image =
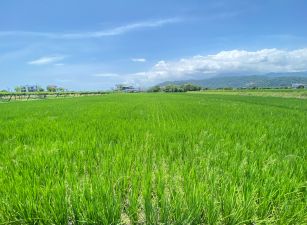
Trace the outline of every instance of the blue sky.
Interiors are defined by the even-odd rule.
[[[118,83],[127,83],[145,87],[167,80],[190,79],[200,79],[216,75],[235,74],[260,74],[270,72],[278,72],[307,71],[307,0],[187,0],[183,1],[167,0],[115,0],[111,1],[97,0],[78,1],[74,0],[1,0],[0,8],[0,89],[6,89],[25,84],[39,84],[43,86],[54,84],[70,89],[79,90],[98,90],[111,88]]]

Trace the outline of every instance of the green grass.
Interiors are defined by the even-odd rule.
[[[159,94],[112,94],[103,96],[24,102],[13,102],[0,105],[0,224],[192,224],[306,224],[307,201],[306,192],[307,167],[306,163],[307,141],[307,101],[302,99],[290,99],[274,97],[261,97],[212,94]]]
[[[198,92],[199,93],[208,94],[212,94],[233,95],[254,96],[261,96],[266,97],[268,96],[273,97],[294,98],[307,99],[307,89],[241,89],[243,90],[237,89],[233,89],[235,90],[209,90]]]

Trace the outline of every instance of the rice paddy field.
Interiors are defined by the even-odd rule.
[[[111,94],[100,96],[4,103],[0,105],[0,224],[202,224],[307,224],[307,197],[306,193],[307,179],[307,101],[303,99],[255,96],[231,95],[212,92],[212,94],[192,93],[167,94],[163,93]]]
[[[307,89],[241,89],[243,90],[237,89],[233,89],[235,90],[210,90],[202,91],[203,94],[212,94],[233,95],[254,96],[258,96],[267,97],[265,96],[272,97],[295,98],[306,99],[307,99]]]

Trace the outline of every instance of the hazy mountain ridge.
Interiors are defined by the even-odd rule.
[[[180,85],[187,83],[189,83],[209,88],[219,88],[230,87],[234,88],[255,87],[265,87],[263,88],[270,87],[291,87],[293,83],[300,83],[307,84],[307,72],[297,72],[293,73],[271,73],[263,75],[238,76],[220,76],[214,77],[198,80],[191,80],[173,81],[169,81],[158,84],[159,86],[163,86],[171,84]]]

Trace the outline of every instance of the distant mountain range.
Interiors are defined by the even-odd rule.
[[[282,87],[291,87],[293,83],[298,83],[307,84],[307,71],[305,72],[281,73],[271,73],[263,75],[238,76],[224,76],[226,75],[217,76],[200,80],[191,80],[173,81],[169,81],[158,84],[160,86],[164,86],[172,84],[176,85],[180,85],[184,84],[189,83],[209,88],[223,88],[227,87],[236,88],[242,88],[259,87],[268,88],[277,87],[275,88]]]

